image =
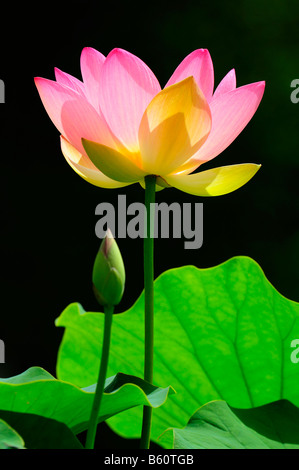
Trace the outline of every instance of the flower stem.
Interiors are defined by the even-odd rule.
[[[109,354],[111,334],[112,320],[114,308],[113,306],[105,306],[104,309],[105,316],[104,321],[104,331],[103,336],[102,355],[97,384],[89,422],[86,441],[85,448],[88,449],[93,449],[96,435],[97,427],[97,422],[106,378]]]
[[[144,368],[144,380],[150,383],[153,383],[153,361],[154,339],[154,237],[154,211],[151,210],[151,204],[155,202],[155,196],[156,176],[152,175],[145,176],[145,197],[146,219],[146,233],[144,239],[144,284],[145,306],[145,345]],[[145,449],[149,449],[150,443],[150,438],[152,415],[152,408],[146,405],[143,410],[143,418],[140,448]]]

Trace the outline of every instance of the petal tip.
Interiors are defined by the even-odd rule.
[[[194,77],[195,76],[191,75],[190,76],[182,80],[181,83],[190,84],[190,86],[196,86],[196,82]],[[179,81],[178,83],[180,83]]]
[[[84,53],[91,51],[92,51],[96,50],[94,48],[89,46],[86,46],[82,49],[81,54]]]
[[[62,71],[62,69],[61,71],[58,67],[54,67],[54,72],[56,81],[58,81],[59,76],[64,73]]]
[[[192,88],[195,87],[199,88],[198,87],[196,81],[193,75],[191,75],[183,79],[168,86],[167,85],[167,90],[171,88],[176,89],[174,88],[179,88],[183,86],[188,86]],[[165,86],[164,91],[166,88]]]
[[[187,56],[186,56],[185,60],[187,58],[195,58],[195,57],[199,58],[201,57],[205,59],[206,60],[212,60],[211,57],[211,55],[208,49],[206,48],[198,48],[200,49],[196,49]]]
[[[265,80],[257,82],[255,84],[258,88],[262,88],[264,89],[266,84]]]
[[[209,50],[206,48],[197,48],[199,49],[195,49],[193,52],[193,54],[199,53],[201,54],[210,55]]]
[[[255,85],[255,89],[257,97],[258,97],[259,103],[263,97],[265,91],[265,87],[266,83],[265,81],[259,81],[252,85]]]
[[[82,49],[80,57],[80,61],[81,69],[83,68],[81,67],[85,67],[85,63],[91,61],[92,63],[95,59],[95,58],[103,60],[105,60],[105,56],[100,52],[96,49],[92,47],[88,46],[87,46]]]
[[[34,82],[38,90],[42,90],[44,83],[45,85],[48,81],[52,81],[51,80],[43,78],[38,76],[39,77],[34,77]]]
[[[266,84],[267,83],[263,80],[264,81],[259,81],[251,84],[255,89],[260,91],[262,93],[264,92]]]
[[[240,164],[248,167],[248,171],[249,169],[248,176],[248,181],[256,175],[256,174],[260,169],[262,165],[260,164],[250,163],[252,164],[248,164],[244,163],[246,164]],[[249,176],[250,175],[251,173],[251,176]]]
[[[108,55],[107,58],[109,57],[110,58],[114,56],[131,55],[129,52],[121,48],[115,47],[117,48],[113,48]]]

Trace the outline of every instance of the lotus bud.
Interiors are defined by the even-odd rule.
[[[94,263],[92,277],[94,293],[98,302],[103,306],[113,306],[118,304],[123,296],[125,281],[125,270],[121,254],[117,244],[109,228],[101,244]]]

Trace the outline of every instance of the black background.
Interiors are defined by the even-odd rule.
[[[214,64],[216,85],[231,68],[236,68],[238,86],[266,79],[266,90],[259,109],[249,124],[233,144],[205,167],[251,162],[262,163],[262,168],[248,184],[236,192],[222,197],[200,199],[170,188],[157,194],[158,202],[204,202],[204,244],[200,250],[184,250],[183,240],[157,240],[155,247],[155,276],[172,267],[191,264],[201,267],[214,266],[236,255],[248,255],[260,264],[269,280],[284,295],[298,302],[299,258],[299,174],[298,127],[299,105],[291,102],[291,81],[299,78],[299,3],[295,0],[243,0],[238,1],[190,2],[104,2],[84,1],[11,4],[2,7],[0,78],[5,82],[5,104],[0,104],[1,126],[1,264],[2,268],[1,293],[0,338],[5,341],[6,363],[0,365],[1,377],[15,375],[34,365],[42,366],[55,376],[56,355],[63,331],[54,326],[54,321],[69,303],[78,301],[88,310],[99,310],[91,289],[91,269],[100,241],[95,235],[95,206],[101,202],[110,202],[116,206],[118,194],[126,194],[128,203],[143,200],[144,192],[138,184],[119,190],[100,189],[87,183],[72,171],[61,155],[58,132],[45,112],[34,84],[33,77],[38,76],[54,79],[54,65],[81,79],[79,59],[83,47],[92,46],[106,55],[115,47],[121,47],[137,55],[150,66],[163,87],[176,67],[185,56],[197,48],[209,48]],[[119,244],[125,263],[127,275],[126,291],[117,311],[123,311],[131,306],[141,292],[143,285],[141,240],[119,239]]]

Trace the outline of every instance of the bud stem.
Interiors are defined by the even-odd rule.
[[[150,383],[153,383],[153,361],[154,339],[154,237],[154,212],[151,211],[151,203],[155,203],[155,198],[156,176],[152,175],[145,176],[145,196],[146,218],[146,235],[144,238],[144,284],[145,306],[145,345],[144,368],[144,380]],[[140,449],[149,449],[150,443],[150,438],[152,415],[152,407],[145,406],[143,410],[143,416],[142,431],[140,445]]]
[[[114,306],[104,306],[104,328],[101,363],[100,366],[98,379],[95,392],[91,413],[88,428],[85,449],[93,449],[96,435],[98,415],[99,415],[102,396],[103,394],[107,371],[109,354],[111,334],[112,320],[114,310]]]

